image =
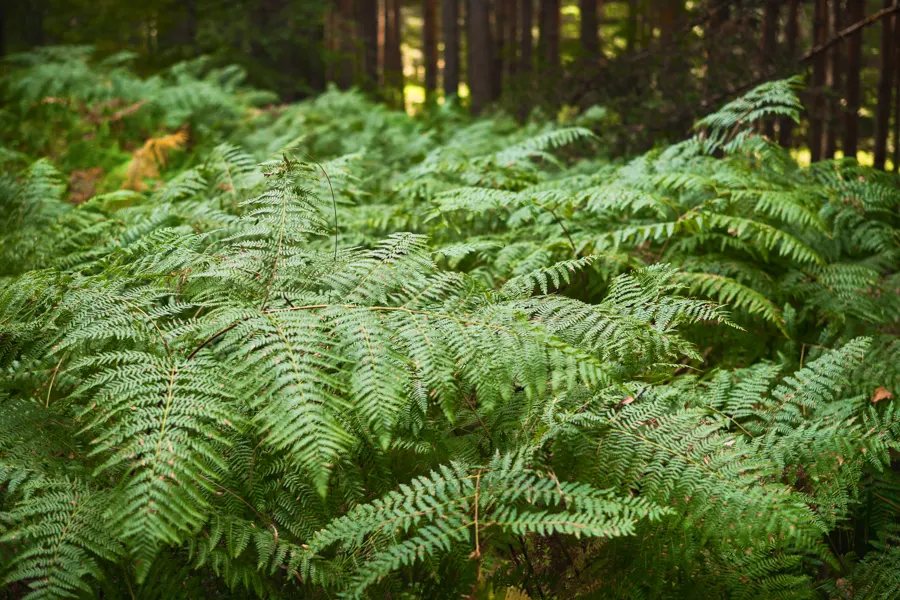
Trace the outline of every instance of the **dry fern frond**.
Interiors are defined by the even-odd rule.
[[[147,178],[158,178],[160,174],[160,168],[165,167],[170,151],[183,149],[188,140],[188,132],[183,129],[172,134],[156,138],[151,138],[146,141],[143,146],[134,153],[126,173],[126,179],[121,188],[137,191],[144,191],[147,187],[143,180]]]

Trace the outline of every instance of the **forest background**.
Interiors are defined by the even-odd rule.
[[[469,598],[473,600],[572,598],[893,600],[900,597],[900,105],[900,1],[444,0],[222,0],[33,0],[0,7],[0,598]]]
[[[102,57],[123,50],[135,53],[137,70],[146,75],[184,59],[208,54],[216,65],[239,64],[248,71],[250,85],[276,92],[285,103],[320,93],[332,82],[343,90],[356,85],[394,106],[417,112],[428,103],[456,97],[475,114],[494,104],[523,119],[537,106],[551,116],[600,104],[615,115],[616,154],[640,152],[653,145],[683,138],[696,119],[764,80],[800,73],[808,74],[804,117],[799,129],[788,122],[766,124],[765,132],[785,146],[801,149],[801,162],[849,155],[878,168],[897,166],[900,129],[900,33],[895,33],[898,8],[894,0],[624,0],[465,0],[461,1],[341,0],[118,1],[38,0],[6,4],[0,11],[0,53],[7,54],[49,44],[91,44]]]

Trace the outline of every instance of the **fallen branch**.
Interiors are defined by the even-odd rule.
[[[818,54],[830,48],[836,44],[846,39],[846,37],[884,18],[900,11],[900,4],[894,4],[892,7],[885,8],[854,24],[840,31],[833,37],[819,45],[814,47],[808,52],[801,57],[800,62],[804,62],[812,58]]]

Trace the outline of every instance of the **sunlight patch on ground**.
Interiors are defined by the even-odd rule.
[[[810,165],[811,159],[810,151],[806,148],[800,149],[791,149],[790,154],[799,165],[804,167]],[[872,167],[874,163],[874,153],[861,150],[857,152],[857,162],[862,166]],[[894,170],[894,165],[891,159],[886,160],[885,170],[890,171]],[[841,151],[837,151],[834,158],[839,159],[845,157]]]

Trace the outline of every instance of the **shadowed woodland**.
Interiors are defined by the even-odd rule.
[[[30,1],[0,7],[0,598],[175,598],[760,599],[892,600],[900,595],[900,1],[632,0],[250,0]]]

